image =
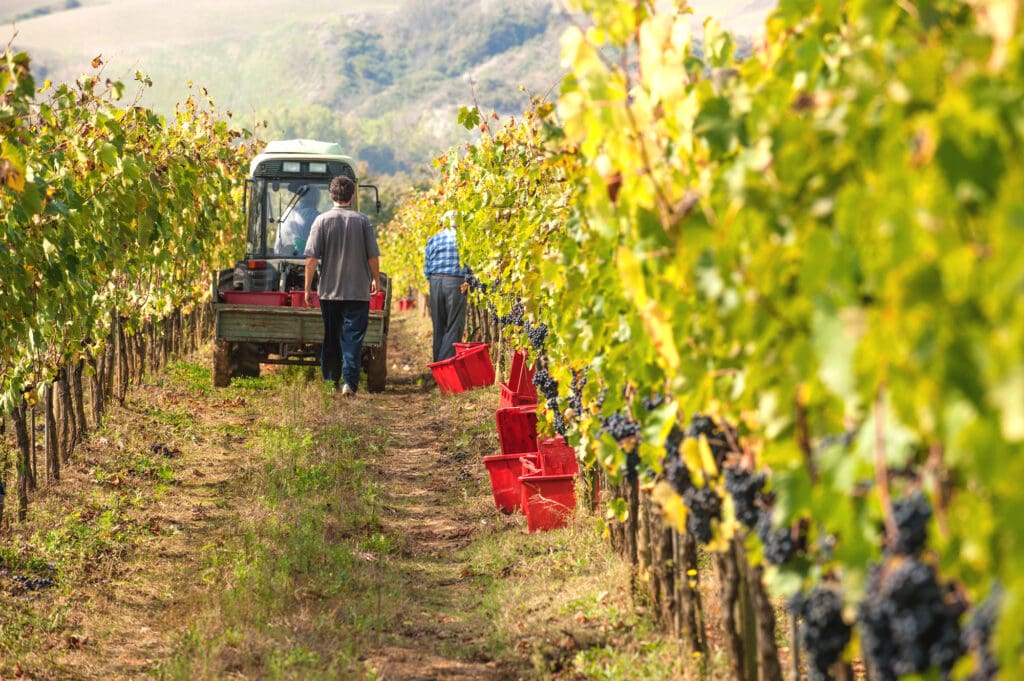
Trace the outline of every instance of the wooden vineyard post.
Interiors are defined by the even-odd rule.
[[[57,384],[60,401],[60,410],[62,453],[62,461],[66,463],[70,459],[79,436],[76,422],[74,418],[70,382],[70,372],[66,366],[59,370]]]
[[[649,597],[657,610],[658,604],[656,589],[657,582],[653,575],[651,541],[650,523],[648,511],[648,500],[645,495],[641,498],[638,490],[637,509],[637,568],[635,578],[635,588],[639,588],[642,581],[646,581],[649,586]]]
[[[71,372],[71,389],[74,405],[74,415],[76,422],[80,440],[84,439],[85,435],[88,431],[88,424],[85,413],[84,406],[84,396],[82,376],[84,369],[84,360],[79,359]]]
[[[44,389],[44,400],[43,398],[45,433],[45,460],[48,480],[52,482],[59,481],[60,475],[59,438],[57,430],[53,403],[54,393],[52,384],[45,384]]]
[[[30,486],[32,491],[35,491],[37,487],[37,482],[39,478],[37,462],[37,430],[35,405],[31,405],[31,415],[30,428],[29,433],[31,453],[31,484]]]
[[[682,627],[690,639],[692,651],[706,656],[708,651],[702,600],[700,590],[700,577],[698,569],[698,553],[696,541],[691,533],[687,532],[683,534],[677,534],[677,543],[680,549],[681,569],[680,580],[682,597],[680,601],[682,608]]]
[[[24,399],[15,407],[12,417],[18,449],[17,468],[18,520],[23,521],[27,518],[29,488],[35,489],[35,480],[33,474],[30,452],[31,443],[27,425],[27,406]]]
[[[728,551],[716,553],[715,558],[721,584],[721,604],[723,624],[731,676],[736,681],[756,681],[747,677],[745,660],[744,647],[737,621],[737,612],[740,595],[741,582],[734,551],[730,547]]]
[[[763,566],[749,567],[748,579],[753,605],[758,634],[757,641],[758,661],[761,672],[761,681],[784,681],[778,655],[778,650],[775,642],[776,624],[775,613],[763,582]]]
[[[790,681],[800,681],[800,650],[799,627],[799,620],[795,612],[790,611],[788,615],[790,634],[790,653],[789,675]]]
[[[738,580],[738,632],[743,645],[743,662],[746,678],[755,681],[758,677],[758,657],[759,641],[757,624],[754,610],[749,568],[745,555],[740,544],[739,538],[735,537],[729,542]]]

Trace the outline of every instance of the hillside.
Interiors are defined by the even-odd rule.
[[[9,24],[14,46],[32,54],[36,75],[58,81],[70,80],[89,70],[92,58],[102,54],[105,76],[131,83],[139,70],[153,81],[152,89],[139,86],[141,103],[166,113],[189,94],[188,82],[207,88],[217,106],[252,126],[263,120],[271,126],[264,136],[299,136],[338,139],[379,173],[422,171],[437,153],[472,136],[454,121],[459,107],[476,101],[482,108],[511,116],[527,108],[531,94],[543,95],[556,91],[563,72],[559,64],[559,38],[569,21],[551,0],[485,0],[459,4],[436,0],[366,0],[340,8],[329,0],[306,0],[300,12],[283,9],[279,0],[183,0],[173,3],[144,0],[12,0],[0,8],[0,20]],[[773,0],[692,1],[695,26],[709,13],[739,33],[756,33]]]

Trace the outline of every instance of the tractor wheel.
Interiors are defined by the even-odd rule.
[[[249,343],[235,343],[232,348],[231,359],[232,369],[231,373],[232,377],[245,377],[258,378],[260,375],[260,355],[256,347]]]
[[[260,373],[259,352],[249,343],[235,343],[221,340],[215,342],[213,352],[213,359],[212,382],[214,387],[227,387],[230,383],[231,379],[237,377],[259,377]]]
[[[370,392],[380,392],[385,391],[387,375],[387,339],[386,335],[382,339],[381,346],[368,349],[367,356],[365,360],[364,365],[367,375],[367,390]]]
[[[227,387],[230,383],[231,376],[230,367],[230,343],[226,341],[215,341],[213,352],[212,383],[214,387]]]

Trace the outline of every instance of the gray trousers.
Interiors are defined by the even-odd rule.
[[[454,342],[461,342],[464,331],[467,307],[466,296],[460,289],[465,280],[460,277],[449,277],[433,275],[429,281],[431,319],[433,326],[433,361],[437,362],[455,356]]]

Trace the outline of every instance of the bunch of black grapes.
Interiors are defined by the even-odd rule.
[[[998,618],[999,607],[1002,597],[1002,590],[997,584],[988,596],[974,611],[964,627],[961,638],[962,644],[974,657],[974,671],[965,681],[995,681],[998,677],[1000,667],[998,660],[993,652],[991,642]]]
[[[525,306],[521,301],[517,300],[513,305],[509,313],[505,315],[498,317],[498,321],[503,325],[522,326],[524,325]]]
[[[586,369],[579,371],[574,371],[571,383],[569,395],[567,401],[570,408],[577,414],[583,414],[582,393],[587,381]]]
[[[759,512],[759,516],[755,528],[763,547],[763,557],[771,565],[783,565],[793,558],[801,548],[799,540],[794,539],[791,527],[785,525],[777,528],[772,525],[771,513],[769,509],[762,508]]]
[[[694,485],[688,468],[679,453],[679,447],[686,436],[684,431],[674,424],[664,443],[665,454],[662,463],[665,479],[677,494],[684,495]]]
[[[601,430],[608,433],[614,440],[620,443],[624,441],[633,439],[639,436],[641,429],[640,425],[629,416],[621,412],[617,412],[602,419],[602,426]]]
[[[30,577],[23,575],[13,576],[12,580],[21,586],[25,591],[33,591],[51,587],[55,584],[54,580],[49,577]]]
[[[536,351],[542,350],[546,339],[548,335],[548,326],[542,322],[537,324],[532,324],[528,319],[524,323],[525,331],[531,345]]]
[[[471,273],[466,276],[465,281],[470,291],[478,291],[484,293],[488,290],[487,285],[482,282],[478,277]]]
[[[660,394],[656,393],[641,399],[641,404],[644,409],[649,412],[654,410],[666,403],[665,397]]]
[[[724,465],[729,452],[728,438],[725,430],[717,424],[710,416],[695,414],[692,419],[687,435],[695,439],[704,436],[707,440],[717,466],[721,469]]]
[[[546,402],[546,406],[548,410],[553,416],[553,426],[556,433],[564,436],[567,432],[567,427],[564,416],[559,409],[558,400],[557,398],[549,398]]]
[[[839,592],[830,586],[818,584],[806,596],[799,595],[790,601],[790,610],[803,619],[803,626],[800,632],[800,640],[809,657],[811,681],[825,681],[830,679],[829,670],[839,659],[850,640],[852,631],[851,625],[845,622],[842,616],[843,601]]]
[[[721,521],[722,498],[708,485],[698,488],[693,486],[683,494],[683,500],[689,511],[687,515],[687,529],[701,545],[710,543],[713,537],[712,524],[713,520]]]
[[[546,366],[546,362],[539,362],[532,380],[546,400],[557,400],[559,386],[557,380],[550,376],[550,374]]]
[[[921,674],[934,668],[946,679],[956,660],[965,652],[958,621],[965,608],[948,585],[940,585],[933,567],[914,556],[895,556],[871,569],[866,596],[859,609],[858,617],[866,660],[874,672],[873,678],[879,681],[895,681],[904,675]]]
[[[894,502],[892,506],[894,523],[897,530],[897,535],[892,541],[891,552],[898,555],[914,556],[920,554],[926,545],[928,523],[932,515],[931,505],[925,495],[918,491],[909,496]]]
[[[756,527],[760,518],[760,513],[763,503],[763,492],[766,480],[764,473],[754,473],[748,470],[735,467],[727,467],[725,471],[725,481],[726,489],[733,499],[737,519],[749,529]]]

